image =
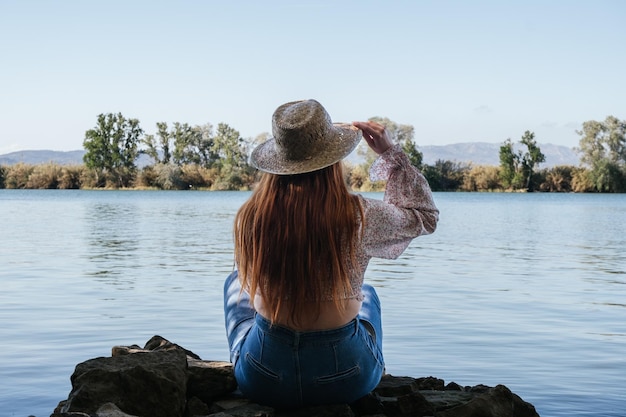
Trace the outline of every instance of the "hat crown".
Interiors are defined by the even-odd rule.
[[[329,115],[321,104],[315,100],[291,101],[278,107],[272,115],[272,129],[273,137],[255,147],[250,156],[250,164],[259,170],[269,173],[279,175],[291,175],[311,172],[325,168],[341,160],[354,150],[361,138],[361,131],[351,124],[343,123],[333,123]]]
[[[277,152],[282,154],[287,160],[300,161],[310,159],[320,151],[323,147],[328,146],[329,139],[333,137],[330,133],[333,129],[332,119],[320,103],[315,100],[303,100],[284,104],[277,108],[273,115],[272,122],[272,130]]]

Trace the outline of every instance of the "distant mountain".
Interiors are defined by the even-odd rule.
[[[67,151],[35,150],[27,150],[25,151],[17,151],[2,155],[0,155],[0,165],[11,165],[20,163],[33,164],[31,165],[53,162],[62,165],[67,165],[82,164],[83,160],[84,150]]]
[[[34,150],[27,150],[8,153],[0,156],[0,165],[11,165],[19,163],[24,163],[34,165],[52,162],[61,165],[79,165],[83,163],[84,150],[66,151]],[[137,162],[138,167],[142,167],[152,163],[152,159],[145,155],[140,155]]]
[[[425,164],[432,165],[438,160],[446,160],[467,163],[471,163],[475,165],[499,165],[499,155],[500,143],[473,142],[469,143],[461,143],[438,146],[430,145],[417,147],[423,154]],[[541,168],[551,167],[561,165],[568,165],[579,166],[579,156],[573,149],[564,146],[549,144],[538,144],[541,151],[546,156],[546,161],[538,166]]]
[[[465,163],[471,163],[477,165],[499,165],[499,151],[500,143],[471,142],[437,146],[433,145],[419,146],[418,148],[423,154],[425,163],[432,166],[438,160],[446,160]],[[46,150],[27,150],[0,155],[0,165],[12,165],[20,162],[33,165],[51,162],[64,165],[82,164],[85,151],[81,150],[63,152]],[[573,149],[563,146],[548,144],[539,144],[540,149],[546,157],[546,162],[540,165],[539,168],[550,167],[560,165],[579,165],[579,156]],[[142,167],[151,163],[151,159],[143,154],[138,161],[138,166]]]

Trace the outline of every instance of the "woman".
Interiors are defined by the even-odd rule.
[[[370,392],[379,382],[384,370],[380,301],[374,288],[362,282],[370,257],[396,259],[415,237],[434,232],[439,216],[427,182],[397,145],[393,146],[383,125],[372,122],[356,122],[352,124],[333,124],[325,109],[315,99],[282,104],[273,114],[273,137],[252,151],[251,163],[264,173],[253,194],[237,213],[234,228],[236,270],[227,279],[225,285],[225,314],[227,334],[237,382],[243,395],[257,402],[277,407],[290,407],[334,403],[350,403]],[[359,143],[362,135],[378,157],[370,172],[374,179],[388,179],[384,200],[369,199],[349,193],[342,170],[342,161]]]

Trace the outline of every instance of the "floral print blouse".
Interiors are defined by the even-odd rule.
[[[436,228],[440,212],[435,205],[430,187],[424,176],[411,163],[399,145],[394,145],[378,157],[369,170],[371,181],[387,180],[386,189],[383,200],[373,199],[359,196],[364,214],[362,241],[357,250],[358,269],[351,273],[352,292],[345,297],[362,300],[361,290],[367,265],[372,257],[395,259],[405,250],[413,239],[419,236],[433,233]]]

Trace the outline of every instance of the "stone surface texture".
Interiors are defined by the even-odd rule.
[[[71,378],[72,389],[67,399],[60,402],[50,417],[287,417],[381,417],[385,416],[438,417],[539,417],[534,407],[502,385],[463,387],[453,382],[446,385],[443,380],[432,377],[418,378],[384,375],[376,390],[352,404],[309,407],[293,410],[281,410],[254,403],[241,396],[238,392],[231,364],[226,362],[203,360],[192,352],[159,336],[154,336],[142,348],[136,345],[112,347],[112,356],[92,359],[77,365]]]

